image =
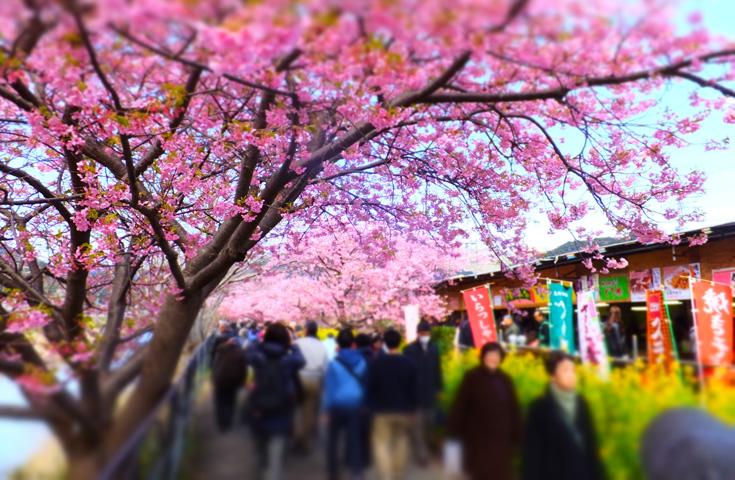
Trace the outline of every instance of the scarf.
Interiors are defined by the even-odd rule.
[[[577,428],[576,422],[577,404],[577,393],[573,391],[566,391],[559,388],[551,382],[550,387],[551,396],[559,407],[562,413],[562,418],[564,422],[569,428],[576,443],[583,447],[583,441],[580,433]]]
[[[562,411],[567,420],[568,420],[573,424],[576,417],[577,399],[577,394],[573,391],[566,391],[559,388],[551,382],[550,389],[552,396]]]

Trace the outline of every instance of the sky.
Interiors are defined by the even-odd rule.
[[[704,128],[694,136],[692,145],[671,153],[671,163],[683,172],[695,169],[705,172],[706,180],[703,193],[692,197],[683,203],[682,207],[688,209],[698,208],[704,212],[703,221],[686,225],[686,230],[735,221],[735,206],[732,201],[735,191],[735,125],[724,124],[721,120],[714,118],[705,122]],[[679,2],[682,6],[680,13],[682,28],[686,26],[686,19],[693,10],[701,11],[703,15],[703,22],[713,33],[732,37],[735,32],[732,21],[735,17],[735,0],[684,0]],[[540,251],[547,251],[565,242],[572,240],[572,236],[566,232],[549,234],[548,223],[541,219],[537,219],[529,225],[527,237],[531,246]],[[730,149],[725,151],[706,152],[700,143],[709,138],[721,139],[728,136],[733,139]],[[667,104],[673,108],[677,106],[678,98],[682,99],[680,108],[688,108],[686,104],[686,94],[678,93],[688,91],[688,87],[683,85],[673,87],[666,95]],[[613,237],[614,232],[606,223],[602,215],[590,216],[589,222]],[[679,230],[672,225],[664,229],[670,232]]]

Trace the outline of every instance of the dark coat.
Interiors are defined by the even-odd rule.
[[[431,408],[435,405],[438,394],[442,391],[443,385],[440,357],[439,351],[436,345],[432,342],[428,343],[426,351],[418,340],[413,342],[404,349],[404,355],[412,359],[417,369],[417,378],[418,400],[420,408]]]
[[[513,460],[520,447],[521,427],[520,405],[512,382],[508,375],[501,371],[492,372],[483,366],[479,366],[466,373],[460,386],[450,412],[448,427],[451,436],[462,442],[464,471],[471,480],[504,480],[514,478],[513,467]]]
[[[576,417],[574,421],[574,432],[571,424],[563,417],[564,413],[548,389],[545,394],[533,401],[529,409],[524,436],[523,459],[523,480],[596,480],[604,478],[603,470],[599,455],[597,441],[588,405],[581,395],[577,397]]]
[[[298,393],[298,387],[296,383],[297,373],[305,364],[305,360],[297,345],[292,345],[291,350],[287,351],[284,347],[278,344],[265,342],[260,344],[255,344],[247,349],[245,355],[247,364],[253,368],[255,380],[255,390],[249,394],[255,396],[258,386],[258,382],[263,368],[269,358],[277,358],[281,366],[282,377],[286,391],[293,401],[285,409],[265,415],[254,417],[248,412],[250,424],[256,431],[269,434],[290,434],[293,424],[293,416]]]
[[[474,340],[471,327],[470,321],[466,319],[461,322],[459,326],[459,330],[458,343],[460,347],[465,347],[470,348],[474,347]]]
[[[624,335],[621,331],[620,325],[608,321],[604,327],[604,335],[607,349],[610,356],[616,357],[620,357],[626,354],[627,352]]]
[[[224,390],[237,390],[244,384],[246,377],[247,371],[244,351],[235,337],[231,337],[225,341],[219,343],[215,349],[212,365],[212,379],[216,388]]]

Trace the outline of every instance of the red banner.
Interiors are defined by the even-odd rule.
[[[467,310],[472,331],[475,347],[479,348],[487,342],[493,342],[497,341],[497,337],[495,324],[490,296],[490,289],[486,286],[481,286],[463,292],[463,297]]]
[[[693,311],[697,333],[699,360],[703,365],[710,366],[730,365],[732,361],[733,337],[733,323],[732,290],[730,286],[699,280],[691,281],[692,298],[694,307]]]
[[[647,314],[647,347],[649,364],[655,364],[663,362],[668,366],[674,360],[674,356],[670,326],[670,322],[665,307],[663,293],[661,290],[649,290],[646,292]]]

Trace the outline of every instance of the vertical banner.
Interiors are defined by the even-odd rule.
[[[420,319],[419,304],[410,304],[403,307],[405,324],[405,334],[406,342],[410,343],[416,340],[417,336],[417,329]]]
[[[648,361],[650,365],[662,363],[668,366],[672,363],[675,357],[672,339],[671,325],[665,308],[663,291],[659,290],[650,290],[646,292],[647,314],[647,343]]]
[[[726,269],[720,269],[712,271],[712,279],[715,283],[719,283],[727,285],[730,285],[732,289],[735,289],[735,268],[728,268]]]
[[[493,342],[497,341],[497,337],[492,305],[490,298],[490,289],[486,286],[480,286],[473,289],[462,291],[474,339],[475,347],[479,348],[487,342]]]
[[[696,329],[698,358],[702,365],[709,366],[723,366],[731,364],[732,360],[733,338],[733,321],[732,290],[729,285],[723,285],[701,280],[692,280],[691,286],[694,320]]]
[[[573,289],[571,285],[559,282],[549,282],[549,301],[551,332],[551,348],[564,350],[571,354],[575,354],[572,295]]]
[[[599,316],[597,309],[595,298],[595,291],[588,290],[578,293],[579,350],[583,362],[598,365],[601,376],[606,376],[609,372],[609,367],[606,349]]]

